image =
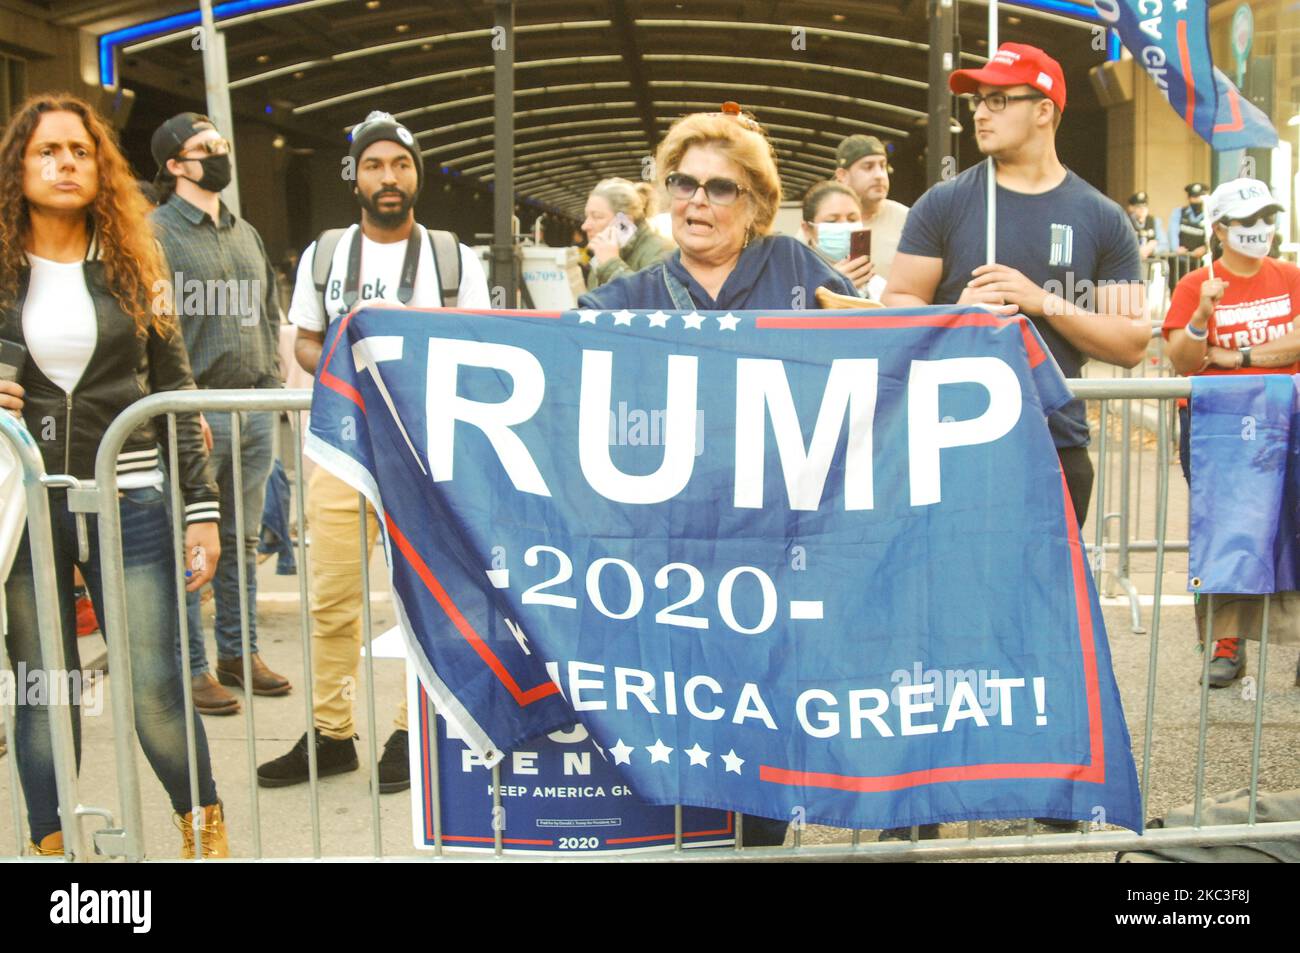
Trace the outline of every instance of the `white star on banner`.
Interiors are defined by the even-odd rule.
[[[656,739],[656,743],[652,746],[649,746],[645,749],[651,754],[651,764],[658,763],[669,764],[669,754],[675,749],[665,745],[660,739]]]
[[[726,315],[716,318],[722,330],[735,331],[737,324],[742,320],[729,312]]]
[[[633,312],[624,309],[613,313],[615,326],[630,326],[635,315]]]
[[[741,774],[741,767],[746,761],[735,754],[734,749],[732,749],[726,754],[721,756],[727,772],[733,772],[737,774]]]
[[[692,748],[683,750],[688,756],[690,761],[690,765],[698,765],[707,767],[707,763],[711,753],[701,748],[697,741]]]
[[[578,312],[579,316],[579,323],[588,323],[595,324],[597,317],[600,312],[595,310],[581,310]]]
[[[665,328],[670,316],[662,311],[656,311],[647,316],[649,323],[652,328]]]
[[[611,746],[608,750],[614,757],[614,764],[630,764],[630,754],[636,749],[627,745],[619,738],[614,746]]]
[[[687,328],[696,330],[700,330],[705,319],[703,315],[694,311],[689,314],[683,316],[683,320]]]

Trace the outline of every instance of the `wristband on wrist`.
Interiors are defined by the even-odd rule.
[[[1205,328],[1197,330],[1190,322],[1184,328],[1185,333],[1194,340],[1203,341],[1207,340],[1208,336],[1208,324]]]
[[[1251,347],[1242,347],[1238,352],[1241,356],[1242,360],[1240,366],[1242,368],[1251,368]]]

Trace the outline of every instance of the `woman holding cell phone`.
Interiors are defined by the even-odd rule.
[[[655,212],[655,189],[649,182],[636,183],[616,177],[603,180],[594,188],[587,201],[582,229],[586,233],[592,259],[587,281],[588,290],[593,290],[620,276],[636,272],[663,259],[674,250],[673,243],[660,235],[649,225],[648,218]]]
[[[21,417],[40,448],[46,471],[93,481],[97,451],[106,428],[129,406],[151,392],[194,389],[186,348],[173,316],[166,312],[166,265],[147,218],[148,207],[108,126],[89,104],[67,94],[29,98],[15,113],[0,143],[0,337],[25,358],[15,380],[0,380],[0,409]],[[186,714],[177,662],[178,616],[171,526],[164,504],[158,427],[148,420],[127,437],[117,463],[123,553],[108,556],[124,562],[136,728],[147,759],[166,790],[181,830],[185,856],[195,856],[186,749]],[[197,414],[177,414],[178,470],[184,502],[188,589],[196,590],[213,576],[219,557],[217,489],[211,479]],[[16,717],[17,761],[28,809],[33,854],[63,854],[49,722],[51,708],[19,704]],[[89,520],[89,559],[79,559],[76,525],[63,490],[50,490],[50,513],[65,658],[71,666],[77,658],[72,569],[80,568],[102,621],[103,593],[96,522]],[[4,588],[8,615],[7,650],[13,665],[42,670],[31,558],[25,532]],[[228,846],[201,719],[194,726],[200,802],[200,847],[205,857],[227,856]],[[75,697],[72,714],[77,757],[80,762],[80,719]]]

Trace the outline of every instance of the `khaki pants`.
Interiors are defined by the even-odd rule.
[[[313,713],[317,731],[333,739],[351,738],[355,734],[354,709],[361,644],[361,574],[359,492],[318,466],[309,477],[306,502],[307,517],[311,535],[310,566],[310,609],[312,620]],[[375,510],[366,504],[367,560],[380,533]],[[403,699],[395,724],[399,730],[407,729],[407,705]]]

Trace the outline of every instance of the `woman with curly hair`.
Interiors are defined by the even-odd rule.
[[[47,472],[68,473],[87,483],[93,478],[99,444],[108,426],[132,403],[153,392],[194,388],[187,353],[173,317],[157,305],[168,301],[164,261],[147,219],[148,208],[110,129],[88,104],[65,93],[31,98],[14,115],[0,143],[0,338],[24,345],[28,356],[16,382],[0,381],[0,408],[22,418],[39,445]],[[184,856],[195,855],[186,751],[186,715],[177,663],[178,619],[171,526],[164,506],[158,432],[152,421],[141,424],[127,439],[117,461],[123,552],[104,555],[123,560],[130,625],[129,648],[136,728],[147,759],[166,790],[183,831]],[[196,413],[177,416],[178,454],[192,591],[211,579],[219,557],[217,490],[208,473],[207,456]],[[63,853],[48,707],[19,704],[16,721],[18,767],[26,799],[34,854]],[[50,508],[65,660],[77,659],[73,593],[73,566],[83,573],[102,623],[103,597],[99,542],[94,521],[89,524],[89,559],[79,559],[76,526],[63,490],[52,490]],[[22,544],[5,585],[9,631],[6,645],[14,667],[43,670],[30,549]],[[205,857],[228,854],[222,809],[216,794],[202,722],[195,719],[194,736],[198,775],[200,846]],[[80,718],[74,695],[72,717],[77,758],[80,762]]]

